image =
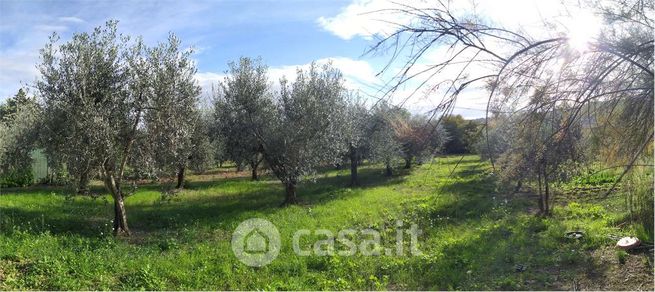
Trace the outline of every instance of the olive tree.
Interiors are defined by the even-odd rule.
[[[487,122],[487,135],[486,139],[480,139],[475,142],[473,146],[476,152],[480,155],[482,159],[492,159],[496,160],[499,156],[507,151],[511,146],[511,144],[514,139],[514,133],[512,126],[515,122],[513,119],[518,117],[500,113],[498,114],[494,114]]]
[[[391,106],[385,101],[380,101],[373,106],[368,128],[368,137],[370,145],[371,157],[373,161],[380,162],[385,165],[385,174],[390,177],[393,173],[392,161],[401,156],[402,146],[397,139],[393,124],[399,114],[399,109]]]
[[[290,83],[283,79],[280,83],[281,89],[278,96],[274,99],[274,108],[267,117],[268,123],[256,132],[261,144],[265,158],[273,174],[285,185],[286,195],[284,204],[294,204],[298,202],[296,191],[297,184],[305,176],[314,174],[317,167],[323,164],[334,164],[343,150],[343,141],[341,133],[344,91],[343,78],[339,70],[328,63],[320,67],[314,63],[306,70],[298,69],[295,81]]]
[[[230,157],[240,167],[244,162],[250,166],[253,180],[258,180],[258,168],[263,159],[261,145],[255,134],[256,129],[261,129],[268,121],[264,112],[271,109],[271,103],[267,72],[267,68],[260,59],[252,59],[244,57],[237,63],[231,62],[226,76],[220,87],[214,106],[216,126],[225,142],[224,146]]]
[[[144,126],[151,146],[151,153],[156,168],[163,173],[177,173],[177,178],[176,188],[183,188],[185,172],[195,146],[192,141],[197,125],[200,121],[200,114],[198,110],[198,97],[200,93],[200,88],[193,79],[197,69],[190,58],[191,50],[182,50],[179,39],[171,34],[167,43],[162,43],[155,47],[146,49],[146,64],[144,69],[150,71],[148,73],[150,84],[146,85],[150,90],[146,106],[148,110],[143,115]]]
[[[31,183],[32,177],[31,167],[32,161],[31,153],[37,145],[38,131],[41,118],[41,110],[34,97],[28,97],[24,90],[20,89],[18,93],[13,97],[9,98],[4,104],[0,105],[0,181],[2,177],[10,179],[7,183],[13,185],[17,184],[22,185]]]
[[[97,27],[90,33],[77,33],[66,43],[58,44],[59,39],[55,33],[41,51],[41,61],[38,67],[42,75],[36,85],[43,100],[44,120],[43,141],[50,149],[50,154],[65,162],[69,171],[78,171],[75,162],[82,161],[85,167],[99,172],[105,187],[112,196],[114,203],[114,234],[130,234],[125,207],[125,192],[122,184],[127,164],[132,154],[144,153],[133,149],[136,139],[165,142],[166,138],[152,137],[168,131],[178,134],[186,129],[186,125],[171,122],[171,127],[153,130],[153,125],[181,120],[175,115],[188,114],[187,108],[170,110],[181,104],[166,104],[166,99],[170,98],[169,102],[180,101],[185,105],[195,98],[196,86],[171,78],[171,72],[181,71],[178,76],[189,77],[194,71],[194,65],[186,59],[184,54],[175,54],[174,42],[149,50],[139,38],[133,42],[127,37],[117,34],[117,21],[108,21],[105,26]],[[176,95],[183,91],[187,100]],[[183,66],[174,70],[166,67]],[[170,94],[174,97],[163,97]]]
[[[17,93],[13,96],[6,99],[0,106],[0,121],[5,121],[5,122],[14,120],[17,113],[23,108],[28,105],[36,105],[36,98],[28,96],[27,91],[22,88],[20,88]]]
[[[355,95],[351,95],[345,100],[344,113],[344,118],[341,126],[343,139],[347,150],[346,155],[350,163],[351,178],[350,185],[358,185],[358,167],[368,149],[369,144],[368,137],[368,129],[370,117],[370,113],[361,99]]]
[[[189,161],[191,170],[199,173],[203,173],[212,167],[218,153],[217,150],[212,143],[211,136],[211,126],[213,115],[205,111],[201,111],[200,115],[194,125],[191,140],[191,152]]]
[[[8,144],[9,138],[8,128],[4,123],[0,123],[0,163],[1,161],[4,165],[4,161],[8,155],[7,154],[7,150],[9,143]]]
[[[131,76],[137,68],[131,68],[127,64],[127,59],[135,57],[126,52],[127,40],[117,35],[116,22],[109,22],[103,27],[98,27],[91,33],[76,33],[69,42],[57,46],[58,37],[54,33],[47,45],[41,50],[40,79],[36,84],[44,101],[45,133],[45,142],[56,150],[50,153],[62,155],[70,167],[69,171],[75,173],[77,169],[72,162],[76,160],[83,160],[85,165],[100,169],[105,186],[114,199],[115,215],[113,228],[115,233],[123,232],[129,234],[121,182],[128,154],[141,118],[146,91],[145,86],[135,84]],[[146,78],[141,78],[140,82],[145,82]]]

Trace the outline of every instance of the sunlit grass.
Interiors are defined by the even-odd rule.
[[[206,176],[191,176],[191,188],[163,201],[157,186],[144,186],[126,200],[130,226],[134,234],[129,238],[111,237],[112,204],[108,196],[91,197],[67,197],[62,189],[38,188],[4,192],[0,199],[0,289],[84,290],[99,289],[181,289],[186,290],[221,289],[359,289],[556,289],[586,270],[597,266],[589,254],[593,249],[614,244],[607,234],[624,235],[631,231],[627,226],[617,227],[626,212],[620,208],[607,208],[612,201],[555,205],[553,217],[543,218],[527,213],[527,207],[534,203],[522,197],[512,198],[497,192],[490,166],[474,156],[468,156],[460,161],[460,157],[438,158],[411,171],[400,171],[392,178],[383,177],[384,170],[375,165],[365,166],[361,171],[362,186],[350,188],[348,170],[326,170],[318,175],[315,182],[304,182],[299,189],[301,205],[280,208],[284,188],[270,176],[255,182],[239,177],[208,180]],[[419,238],[421,256],[299,256],[292,251],[291,238],[297,229],[328,229],[335,233],[346,228],[371,228],[381,232],[384,244],[394,244],[395,224],[399,219],[407,224],[416,223],[424,232]],[[279,257],[269,265],[261,268],[251,268],[240,263],[233,254],[230,245],[231,233],[241,221],[254,217],[267,219],[277,226],[282,237],[282,249]],[[582,230],[586,235],[580,240],[569,240],[562,235],[569,230]],[[305,239],[311,242],[322,238],[313,235]],[[563,272],[551,272],[554,265]],[[526,269],[517,273],[517,266]]]

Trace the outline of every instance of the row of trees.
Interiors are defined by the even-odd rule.
[[[229,158],[239,164],[244,163],[250,166],[253,179],[257,179],[257,170],[263,160],[278,179],[286,186],[285,204],[297,203],[296,185],[304,177],[313,174],[320,165],[339,165],[345,162],[350,164],[352,186],[358,183],[358,165],[365,159],[385,163],[388,175],[392,175],[392,162],[399,156],[405,160],[405,167],[409,168],[414,160],[420,161],[440,149],[447,138],[445,130],[421,115],[412,115],[403,109],[394,107],[383,101],[378,101],[370,110],[358,96],[346,90],[341,73],[329,64],[320,67],[314,63],[306,70],[298,69],[296,79],[292,82],[282,78],[279,83],[279,90],[274,90],[267,75],[267,68],[260,59],[241,58],[238,63],[230,63],[228,75],[215,93],[213,137],[227,142],[224,148]]]
[[[0,108],[0,176],[13,172],[30,172],[31,151],[43,148],[50,166],[81,192],[86,192],[89,181],[96,178],[101,180],[114,201],[114,233],[130,234],[124,200],[129,195],[127,179],[162,178],[171,180],[165,189],[183,186],[186,169],[202,171],[226,159],[251,168],[253,180],[258,178],[258,170],[265,166],[286,188],[285,204],[297,204],[296,184],[315,173],[318,167],[350,164],[352,185],[358,184],[358,167],[365,160],[380,162],[386,166],[386,174],[391,175],[395,159],[404,159],[406,168],[431,156],[447,142],[446,130],[422,115],[413,115],[384,101],[379,101],[368,107],[364,101],[344,87],[342,74],[330,64],[320,66],[313,64],[306,69],[298,69],[294,80],[281,79],[278,83],[270,82],[266,67],[260,59],[241,58],[237,63],[230,63],[226,76],[213,93],[214,101],[212,108],[201,108],[199,101],[201,90],[194,79],[197,67],[190,57],[192,52],[181,48],[179,39],[171,34],[166,42],[148,47],[141,39],[117,34],[117,22],[111,21],[91,33],[76,33],[69,42],[60,43],[54,34],[41,52],[39,67],[41,77],[34,86],[38,99],[30,97],[23,91]]]

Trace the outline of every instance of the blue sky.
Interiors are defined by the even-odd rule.
[[[48,35],[55,31],[66,41],[75,32],[88,31],[110,19],[119,20],[119,31],[131,35],[141,35],[150,44],[165,40],[168,33],[173,32],[181,38],[184,45],[195,48],[194,58],[198,66],[197,80],[206,89],[222,78],[228,62],[242,56],[261,57],[270,68],[270,76],[273,81],[283,75],[293,75],[297,66],[305,66],[316,59],[319,63],[331,60],[344,74],[348,88],[361,91],[367,96],[379,95],[377,90],[388,79],[375,75],[386,63],[388,56],[362,56],[366,49],[372,45],[372,36],[383,35],[393,29],[385,21],[403,22],[407,20],[395,15],[370,14],[369,12],[389,7],[389,0],[263,0],[145,1],[100,1],[82,0],[74,1],[0,0],[0,100],[12,95],[23,85],[28,85],[39,77],[35,66],[38,61],[38,50],[46,43]],[[524,13],[511,15],[513,20],[530,19],[530,14],[524,11],[537,7],[537,1],[513,0],[482,1],[488,5],[488,14],[500,18],[507,18],[507,13],[522,4]],[[485,104],[479,97],[484,95],[478,90],[470,93],[470,97],[459,103],[456,112],[469,117],[480,117]],[[439,102],[435,99],[417,98],[405,105],[416,111],[425,111]],[[435,62],[440,52],[436,49],[425,62]],[[539,11],[542,16],[552,5],[541,5]],[[397,98],[402,99],[411,88],[403,88]]]
[[[335,15],[351,1],[262,1],[172,1],[16,1],[0,0],[0,99],[15,93],[21,82],[31,82],[36,76],[35,65],[38,61],[38,51],[46,42],[49,34],[56,30],[65,41],[75,32],[88,31],[110,19],[119,19],[119,31],[132,35],[142,35],[147,42],[152,44],[165,40],[169,31],[177,34],[187,46],[195,47],[199,72],[224,72],[228,61],[237,59],[241,56],[261,56],[270,67],[302,65],[318,59],[336,57],[359,58],[371,42],[361,38],[343,39],[322,28],[317,21],[320,17]]]

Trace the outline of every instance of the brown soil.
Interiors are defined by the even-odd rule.
[[[625,259],[625,263],[621,264],[618,259],[615,248],[608,246],[589,252],[591,259],[590,264],[579,271],[571,271],[571,274],[563,276],[555,289],[570,290],[604,290],[623,291],[627,290],[652,291],[655,289],[653,268],[649,262],[649,257],[652,264],[653,252],[648,250],[634,251],[630,252]]]

